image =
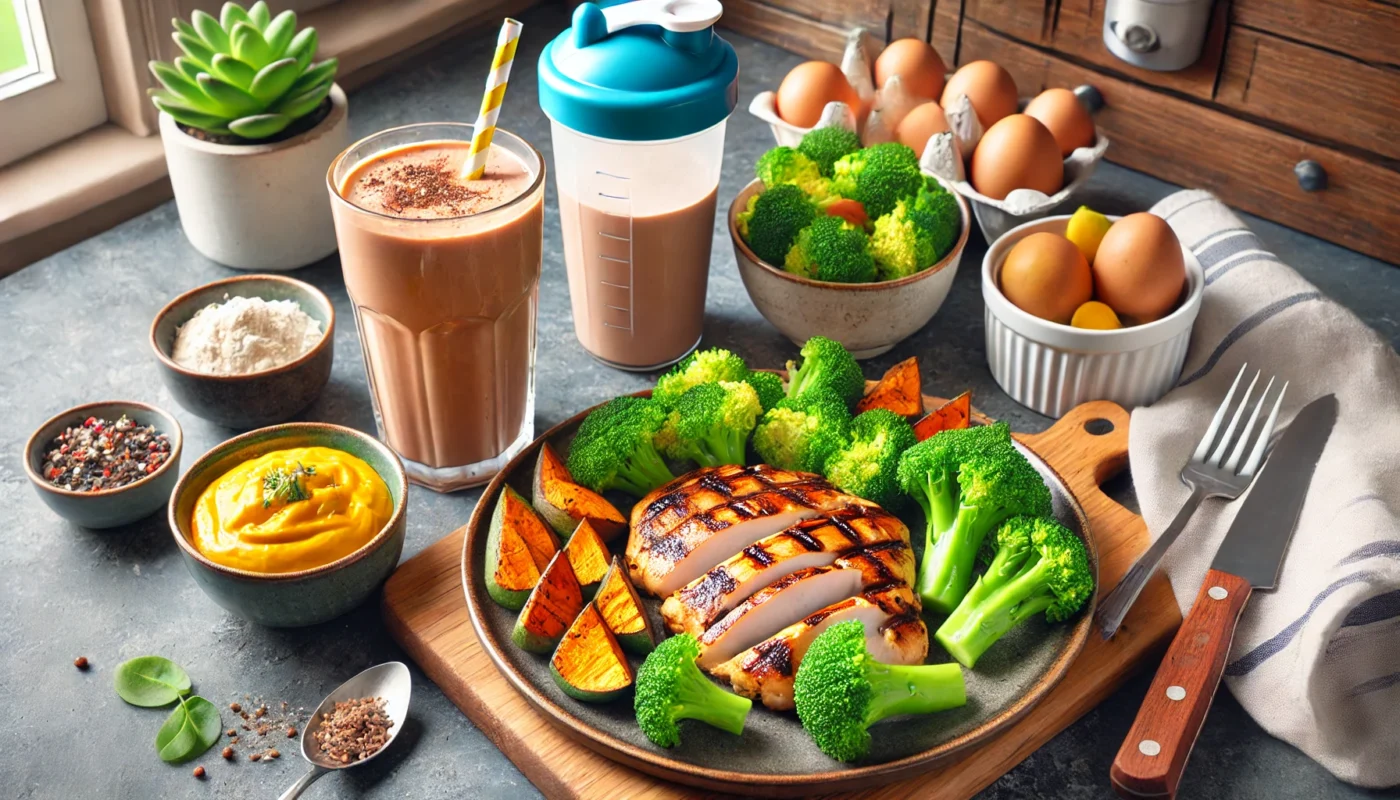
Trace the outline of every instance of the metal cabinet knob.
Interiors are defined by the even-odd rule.
[[[1081,104],[1092,114],[1096,113],[1102,109],[1105,104],[1105,100],[1102,94],[1095,86],[1087,84],[1074,87],[1073,92]]]
[[[1318,161],[1308,159],[1298,162],[1293,169],[1299,185],[1304,191],[1315,192],[1327,189],[1328,179],[1326,171]]]

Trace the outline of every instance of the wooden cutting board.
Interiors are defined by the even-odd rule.
[[[464,529],[458,529],[400,566],[385,585],[382,608],[390,632],[431,679],[487,735],[548,798],[699,798],[712,793],[666,782],[610,760],[566,736],[529,705],[502,677],[477,641],[468,618],[461,573]],[[1116,689],[1133,672],[1165,649],[1182,618],[1166,579],[1160,573],[1150,581],[1115,639],[1106,643],[1095,633],[1061,682],[1030,713],[1001,736],[955,762],[914,779],[848,795],[863,800],[918,798],[964,800],[986,787]],[[1098,486],[1127,467],[1128,413],[1112,403],[1098,402],[1079,406],[1042,434],[1016,435],[1058,472],[1084,508],[1099,550],[1101,592],[1109,590],[1150,542],[1143,519],[1108,498]]]

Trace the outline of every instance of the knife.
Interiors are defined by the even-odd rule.
[[[1282,435],[1221,544],[1194,603],[1173,640],[1131,728],[1112,765],[1110,776],[1115,791],[1123,798],[1174,798],[1189,755],[1219,684],[1240,615],[1252,591],[1274,589],[1314,471],[1336,419],[1338,403],[1334,395],[1323,396],[1304,407]]]

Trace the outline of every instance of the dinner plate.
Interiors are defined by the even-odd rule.
[[[791,796],[865,788],[916,775],[956,759],[963,751],[989,740],[1025,715],[1061,679],[1088,639],[1095,595],[1075,619],[1055,626],[1038,616],[1008,633],[979,660],[975,670],[965,670],[968,701],[964,707],[930,715],[890,719],[871,726],[872,748],[866,759],[847,765],[825,756],[806,734],[794,712],[772,712],[756,702],[739,737],[694,721],[682,723],[681,745],[667,750],[651,744],[636,725],[631,696],[604,704],[583,703],[563,694],[550,675],[549,655],[528,653],[513,644],[510,635],[518,614],[494,604],[487,592],[484,569],[489,523],[498,498],[506,483],[530,498],[534,463],[544,440],[563,456],[589,408],[547,431],[511,460],[485,490],[468,523],[462,558],[462,577],[471,621],[480,643],[502,674],[529,702],[570,737],[609,758],[661,778],[716,791],[775,796]],[[1018,444],[1051,488],[1055,518],[1083,539],[1096,577],[1098,557],[1084,511],[1060,477],[1037,454]],[[931,636],[939,620],[925,616],[930,632],[929,664],[953,661]],[[667,631],[659,615],[660,599],[643,598],[657,634]],[[924,524],[917,510],[907,519],[918,552],[922,547]],[[627,517],[631,497],[609,493],[609,497]],[[610,545],[620,555],[627,538],[619,535]],[[926,397],[929,408],[941,402]]]

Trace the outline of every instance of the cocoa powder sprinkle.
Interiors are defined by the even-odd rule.
[[[446,209],[456,216],[466,215],[469,211],[468,205],[479,193],[460,182],[454,170],[450,168],[446,158],[439,158],[427,163],[406,163],[393,165],[389,173],[389,180],[371,176],[360,185],[364,188],[374,190],[385,209],[395,214],[402,214],[407,210]]]

